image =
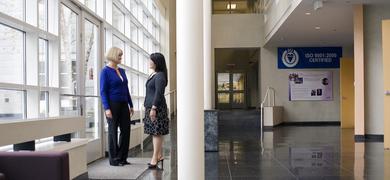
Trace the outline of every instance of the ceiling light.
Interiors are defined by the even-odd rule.
[[[227,9],[236,9],[237,5],[238,4],[227,4]]]
[[[315,29],[318,30],[320,29],[320,26],[316,26]]]
[[[307,15],[311,15],[311,13],[309,12],[304,13]]]

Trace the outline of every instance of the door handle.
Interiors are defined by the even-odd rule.
[[[384,94],[387,96],[390,96],[390,90],[386,90]]]

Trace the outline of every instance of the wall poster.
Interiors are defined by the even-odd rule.
[[[332,71],[302,71],[298,72],[289,72],[289,100],[292,101],[302,100],[325,101],[329,101],[333,100],[333,86]]]

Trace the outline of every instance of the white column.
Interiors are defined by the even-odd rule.
[[[203,50],[204,48],[204,109],[208,110],[213,108],[212,107],[212,92],[211,88],[212,82],[212,74],[211,47],[211,0],[203,0],[203,23],[204,25],[203,30],[204,36],[203,34],[204,45]]]
[[[204,118],[203,79],[203,6],[202,1],[196,0],[176,0],[177,24],[177,89],[178,103],[177,130],[178,180],[203,180],[205,176],[204,170],[205,166],[204,155]]]

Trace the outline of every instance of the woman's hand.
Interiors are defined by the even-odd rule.
[[[149,115],[152,121],[155,121],[156,119],[156,110],[152,108],[150,111],[150,114]]]
[[[132,108],[129,109],[130,115],[131,118],[134,114],[134,109]]]
[[[106,109],[108,110],[105,110],[105,114],[107,118],[112,119],[112,114],[110,109]]]

